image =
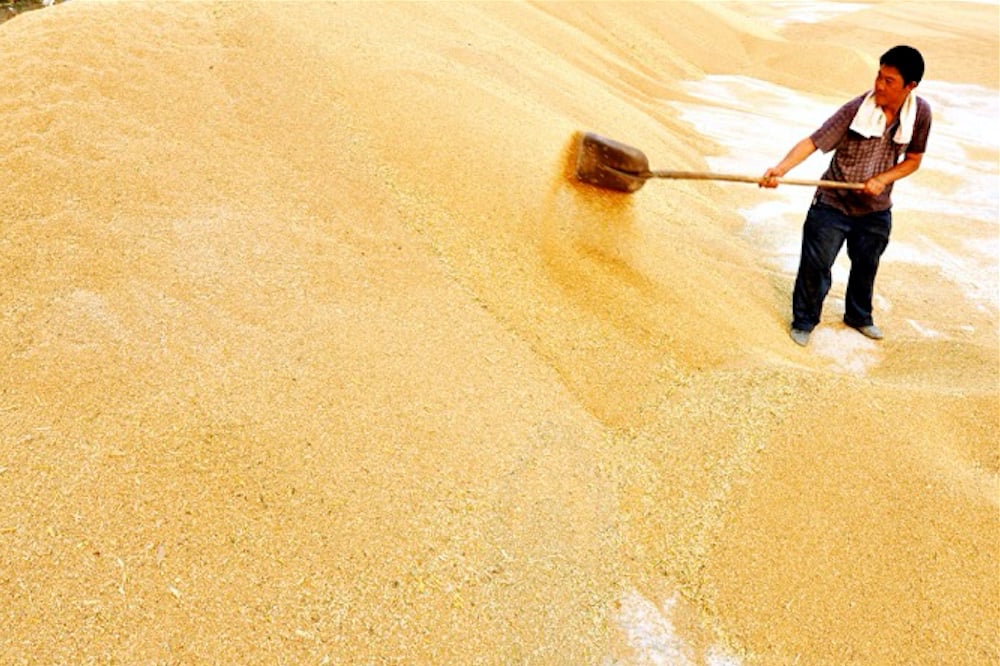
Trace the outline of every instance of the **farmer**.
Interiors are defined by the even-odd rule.
[[[766,170],[760,186],[776,188],[777,180],[818,150],[835,153],[822,179],[864,183],[864,190],[818,189],[804,221],[800,262],[793,292],[791,336],[796,343],[805,347],[815,326],[819,323],[822,305],[831,285],[831,268],[846,239],[851,266],[846,292],[843,322],[871,339],[882,340],[883,332],[873,323],[872,312],[873,286],[880,258],[888,243],[891,227],[891,193],[894,182],[915,172],[921,164],[931,125],[930,104],[912,93],[922,79],[925,64],[920,53],[910,46],[896,46],[882,55],[874,89],[847,102],[814,133],[798,142],[778,164]]]

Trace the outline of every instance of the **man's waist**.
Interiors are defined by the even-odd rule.
[[[861,216],[891,209],[892,205],[889,188],[881,194],[875,197],[856,191],[819,188],[812,203],[829,206],[851,216]]]

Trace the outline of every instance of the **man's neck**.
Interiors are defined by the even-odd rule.
[[[887,124],[891,124],[898,115],[899,111],[905,103],[908,98],[910,93],[909,93],[903,99],[898,106],[893,107],[888,105],[882,106],[881,108],[886,118]]]

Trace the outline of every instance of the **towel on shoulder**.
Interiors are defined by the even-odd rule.
[[[850,125],[850,129],[867,138],[879,137],[886,131],[886,118],[882,109],[874,101],[874,91],[870,91],[863,101]],[[917,113],[917,100],[915,95],[910,92],[899,111],[899,123],[892,140],[899,144],[908,144],[911,140]]]

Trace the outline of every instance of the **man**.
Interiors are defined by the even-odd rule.
[[[805,346],[814,327],[819,323],[822,305],[831,285],[831,268],[845,240],[851,265],[845,300],[844,322],[871,339],[882,340],[883,334],[872,319],[872,294],[879,261],[888,243],[891,227],[891,193],[894,182],[915,172],[920,166],[931,126],[930,104],[912,93],[922,79],[925,64],[920,53],[910,46],[896,46],[882,55],[874,89],[847,102],[814,133],[798,142],[780,162],[766,171],[761,181],[762,187],[776,188],[778,179],[818,150],[835,152],[823,179],[864,184],[864,190],[818,189],[804,222],[800,262],[793,293],[791,336],[798,345]]]

